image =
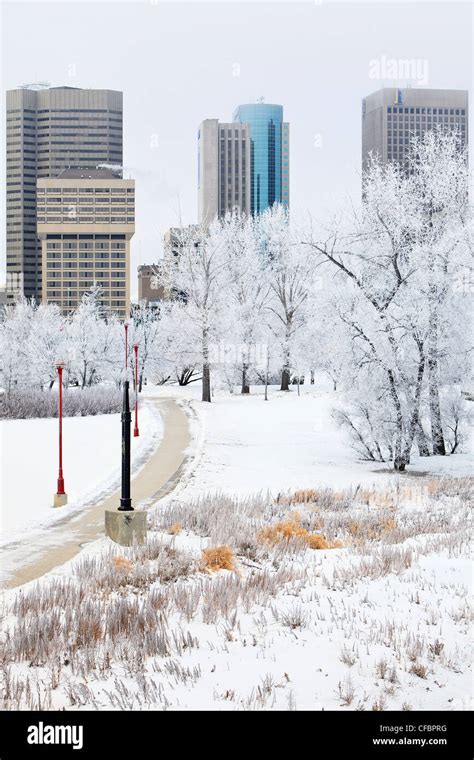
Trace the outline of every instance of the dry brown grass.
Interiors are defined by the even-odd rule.
[[[428,674],[428,669],[426,666],[419,663],[413,663],[410,668],[409,672],[415,675],[421,679],[426,679]]]
[[[305,536],[305,540],[309,548],[316,550],[321,550],[325,549],[334,548],[334,544],[330,545],[323,535],[314,533],[314,534],[309,533]]]
[[[169,529],[168,533],[171,535],[176,535],[180,534],[182,530],[182,526],[180,522],[178,521],[174,523],[173,523]]]
[[[331,545],[327,540],[324,535],[310,532],[301,525],[301,518],[299,512],[294,512],[287,519],[266,527],[260,529],[257,533],[257,541],[274,546],[282,542],[288,542],[292,540],[300,540],[306,544],[310,549],[324,549],[335,548],[335,544]]]
[[[122,556],[116,556],[112,558],[114,566],[117,571],[126,573],[131,571],[133,567],[133,564],[130,559]]]
[[[276,499],[276,503],[289,506],[297,504],[315,505],[316,504],[325,506],[326,508],[330,506],[337,506],[348,501],[348,491],[340,491],[329,489],[320,490],[312,488],[298,489],[293,494],[282,494]]]
[[[396,506],[396,496],[394,493],[387,491],[381,491],[373,489],[360,489],[357,493],[356,500],[370,506],[387,509],[394,509]]]
[[[397,529],[398,525],[395,519],[391,516],[386,515],[375,521],[369,523],[366,521],[360,521],[356,519],[350,521],[347,526],[347,531],[356,541],[379,540],[385,535]]]
[[[222,545],[203,550],[200,562],[200,569],[209,572],[214,572],[223,569],[231,571],[235,571],[235,557],[234,553],[230,547],[226,545]]]
[[[292,497],[292,503],[302,503],[306,504],[311,503],[316,503],[320,494],[316,489],[304,489],[300,490],[297,490]]]

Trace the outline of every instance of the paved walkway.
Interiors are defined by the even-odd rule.
[[[7,577],[1,585],[5,588],[15,587],[40,577],[49,571],[74,557],[86,543],[96,540],[104,535],[104,510],[118,508],[121,491],[117,491],[97,504],[91,504],[63,518],[47,529],[34,530],[22,541],[16,541],[3,547],[1,551],[2,573]],[[163,437],[158,447],[131,483],[133,505],[142,504],[147,507],[170,491],[176,486],[186,461],[185,452],[190,442],[190,433],[187,415],[172,398],[162,398],[149,401],[157,406],[163,418]]]

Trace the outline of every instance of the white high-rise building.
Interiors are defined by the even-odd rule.
[[[228,212],[237,211],[242,214],[250,214],[251,207],[250,202],[251,185],[250,180],[251,153],[249,125],[237,123],[221,123],[216,119],[205,119],[200,126],[198,136],[198,219],[200,224],[209,225],[214,218],[224,216]]]

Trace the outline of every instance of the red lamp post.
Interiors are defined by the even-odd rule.
[[[128,368],[128,331],[129,325],[126,321],[124,324],[125,332],[125,370],[129,369]]]
[[[57,485],[57,491],[54,497],[54,506],[57,507],[67,504],[67,495],[64,486],[63,466],[62,447],[62,391],[63,387],[62,382],[62,377],[64,365],[61,361],[56,364],[58,375],[58,409],[59,431],[59,463]]]
[[[135,418],[134,433],[134,437],[139,437],[138,418],[138,347],[138,343],[135,343],[133,347],[135,354]]]

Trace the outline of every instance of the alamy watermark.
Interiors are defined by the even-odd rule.
[[[50,725],[40,722],[36,725],[31,725],[28,727],[27,742],[31,745],[71,745],[74,750],[81,750],[83,747],[83,726],[69,725]]]
[[[408,59],[400,59],[390,58],[383,54],[380,58],[369,60],[369,79],[378,80],[395,80],[398,82],[404,81],[426,86],[429,81],[429,64],[427,59],[416,58]]]
[[[218,365],[224,365],[243,366],[244,364],[259,369],[263,369],[267,366],[268,356],[268,345],[263,342],[258,342],[251,344],[243,344],[223,341],[210,344],[209,349],[209,360],[211,364]]]

